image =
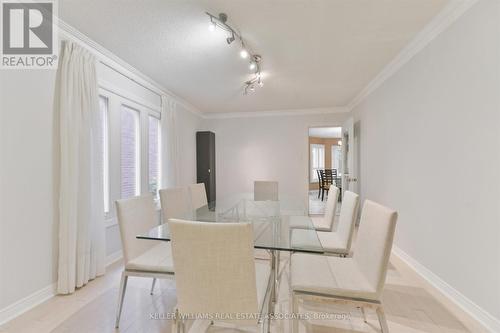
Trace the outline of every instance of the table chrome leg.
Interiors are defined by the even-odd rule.
[[[277,251],[275,250],[271,250],[271,270],[272,282],[271,293],[271,297],[270,297],[273,304],[276,303],[277,295],[276,296],[277,290],[276,291],[277,279]],[[272,311],[272,309],[269,310]]]
[[[276,256],[277,250],[269,250],[271,262],[271,269],[269,279],[269,294],[267,312],[267,325],[264,325],[263,321],[263,329],[267,329],[267,333],[270,333],[271,320],[274,314],[274,307],[276,302],[277,294],[276,296],[277,291],[276,284],[277,275],[276,262]]]

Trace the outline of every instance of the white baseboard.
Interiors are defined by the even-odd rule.
[[[119,250],[107,256],[105,260],[106,267],[122,259],[123,255],[121,250]]]
[[[13,319],[23,313],[46,301],[56,295],[56,282],[50,285],[4,308],[0,310],[0,325],[1,325]]]
[[[500,332],[500,320],[496,318],[476,304],[457,290],[444,281],[438,276],[421,264],[398,247],[394,245],[392,252],[414,270],[418,274],[440,292],[481,324],[490,332]]]
[[[53,283],[16,302],[0,310],[0,326],[20,315],[26,312],[56,295],[56,283]],[[116,262],[122,258],[122,251],[120,250],[106,257],[106,267]]]

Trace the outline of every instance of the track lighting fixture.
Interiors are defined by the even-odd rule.
[[[229,35],[226,39],[227,44],[229,45],[237,39],[238,39],[241,44],[240,57],[244,59],[250,58],[249,68],[253,73],[253,77],[244,82],[244,93],[247,94],[255,91],[256,85],[262,88],[263,84],[261,73],[261,63],[262,57],[253,53],[248,47],[242,37],[237,31],[227,24],[228,16],[224,13],[220,13],[217,17],[207,12],[206,13],[210,18],[209,27],[209,31],[214,31],[217,27],[227,32]]]

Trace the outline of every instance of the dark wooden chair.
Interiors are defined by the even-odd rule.
[[[316,172],[317,172],[318,180],[318,198],[320,198],[322,189],[322,178],[321,173],[319,169],[317,169]]]
[[[319,170],[320,176],[320,182],[321,198],[322,202],[324,199],[324,195],[325,191],[328,193],[329,188],[332,183],[331,173],[326,170]]]
[[[324,194],[326,190],[327,194],[331,185],[334,185],[338,187],[337,180],[337,170],[335,169],[326,169],[322,170],[318,170],[319,174],[320,181],[320,185],[321,199],[323,202],[324,198]],[[320,193],[318,193],[318,197],[319,197]]]

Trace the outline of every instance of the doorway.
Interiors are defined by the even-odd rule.
[[[308,193],[309,203],[309,215],[323,215],[328,197],[328,190],[330,183],[340,188],[342,185],[342,179],[344,159],[342,151],[342,146],[343,142],[342,137],[342,127],[311,127],[308,134],[309,154]]]

